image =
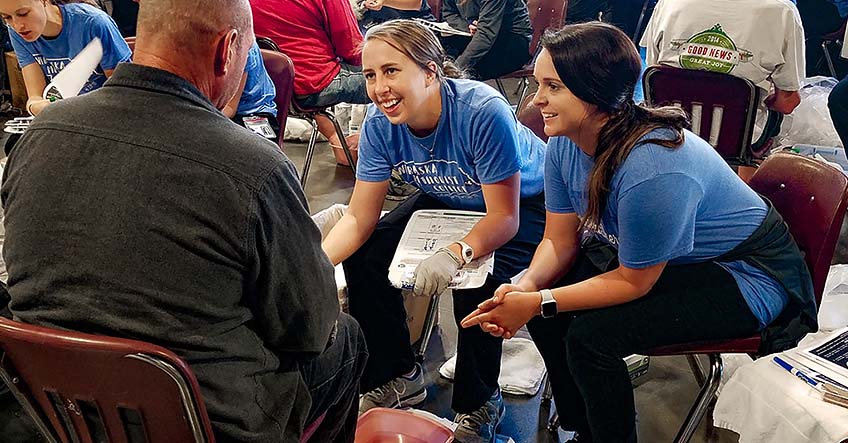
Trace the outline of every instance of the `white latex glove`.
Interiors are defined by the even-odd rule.
[[[439,250],[430,257],[422,261],[416,268],[414,275],[414,283],[413,294],[417,296],[424,296],[428,297],[442,293],[448,286],[456,274],[460,266],[459,259],[450,251],[444,248]]]

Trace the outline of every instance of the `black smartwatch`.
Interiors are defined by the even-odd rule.
[[[552,294],[551,290],[547,289],[540,290],[541,296],[541,316],[544,318],[551,318],[555,316],[558,312],[557,307],[557,303]]]

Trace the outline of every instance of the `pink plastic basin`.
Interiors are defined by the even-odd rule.
[[[448,427],[427,418],[402,410],[375,408],[366,412],[358,419],[355,443],[451,443],[453,439],[453,433]]]

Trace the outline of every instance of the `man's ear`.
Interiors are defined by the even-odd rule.
[[[230,64],[235,55],[235,51],[238,37],[238,30],[232,29],[228,31],[218,39],[215,52],[215,74],[218,76],[222,76],[226,74]]]

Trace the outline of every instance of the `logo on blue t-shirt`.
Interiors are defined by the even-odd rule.
[[[482,191],[480,183],[475,181],[472,174],[465,171],[461,165],[456,161],[440,159],[435,159],[423,162],[409,161],[404,161],[397,164],[394,169],[402,175],[405,180],[424,190],[427,194],[437,197],[456,199],[473,199],[478,198]]]

